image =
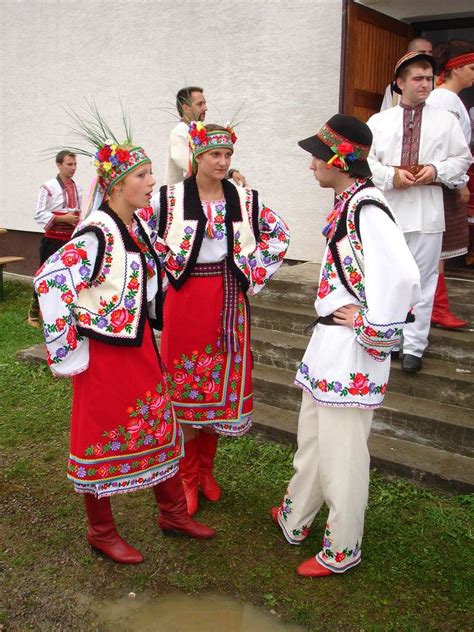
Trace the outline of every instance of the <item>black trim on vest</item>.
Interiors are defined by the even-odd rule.
[[[337,248],[337,243],[347,235],[347,217],[349,204],[355,195],[361,191],[368,188],[374,188],[373,184],[369,179],[365,184],[360,187],[351,197],[346,200],[343,210],[340,216],[336,230],[329,243],[329,248],[333,258],[339,278],[346,289],[355,299],[360,300],[352,287],[347,281],[344,273]],[[370,204],[378,207],[382,210],[394,221],[393,216],[388,208],[376,199],[366,199],[359,202],[354,212],[354,220],[357,234],[360,242],[362,243],[359,227],[360,225],[360,212],[364,205]]]
[[[196,263],[203,240],[207,219],[203,210],[199,194],[195,176],[192,176],[183,181],[183,219],[197,221],[195,238],[192,247],[186,267],[178,279],[174,278],[170,272],[166,270],[169,281],[176,290],[180,289],[191,273]]]
[[[160,200],[160,211],[158,227],[158,233],[159,237],[163,239],[167,224],[168,212],[168,208],[167,191],[168,187],[165,185],[160,188],[159,192]]]
[[[120,232],[122,239],[127,251],[138,253],[141,253],[140,249],[134,240],[131,236],[125,224],[122,219],[118,216],[116,212],[111,209],[106,202],[103,202],[99,209],[106,214],[113,220]]]
[[[155,263],[156,268],[158,289],[154,301],[156,319],[149,318],[150,322],[153,328],[159,330],[163,330],[163,295],[161,271],[161,264],[159,259],[140,220],[136,215],[134,215],[140,235],[147,247]],[[145,270],[146,272],[146,265]]]
[[[258,193],[256,190],[252,190],[252,227],[257,244],[260,238],[259,219],[259,204]]]
[[[242,212],[239,195],[235,186],[227,180],[222,181],[226,205],[226,214],[225,221],[227,237],[227,247],[228,251],[227,256],[228,265],[234,276],[240,284],[243,291],[247,292],[250,284],[248,279],[242,271],[238,267],[235,262],[234,255],[234,239],[235,239],[233,222],[242,222]]]
[[[191,273],[196,263],[203,241],[207,219],[202,207],[195,176],[192,176],[183,181],[183,219],[197,221],[196,234],[186,267],[178,279],[174,278],[171,273],[167,271],[167,275],[171,284],[176,290],[180,289]],[[227,257],[230,268],[245,292],[249,286],[249,282],[245,274],[236,266],[233,256],[234,239],[233,222],[242,221],[242,212],[238,193],[234,185],[224,179],[222,184],[226,206],[226,212],[225,221],[227,236],[228,253]]]
[[[99,209],[110,217],[117,227],[121,235],[126,251],[138,253],[141,261],[143,277],[143,286],[142,299],[140,307],[140,314],[137,326],[137,333],[135,339],[115,337],[111,335],[102,334],[89,329],[83,328],[77,324],[77,332],[81,335],[93,339],[117,346],[140,347],[142,344],[145,325],[145,320],[148,316],[147,309],[146,259],[138,246],[130,234],[124,222],[104,201],[101,205]]]
[[[89,226],[77,231],[74,235],[74,239],[83,235],[90,232],[94,233],[98,239],[98,252],[96,260],[94,266],[90,282],[95,281],[102,267],[104,254],[105,254],[105,246],[106,246],[104,234],[100,228],[95,226]]]

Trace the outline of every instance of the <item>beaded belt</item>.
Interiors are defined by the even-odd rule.
[[[204,277],[223,276],[224,284],[224,303],[222,315],[222,332],[220,336],[222,347],[224,351],[232,350],[236,352],[239,348],[237,333],[237,309],[239,290],[238,284],[226,260],[217,263],[195,264],[190,276],[193,277]]]

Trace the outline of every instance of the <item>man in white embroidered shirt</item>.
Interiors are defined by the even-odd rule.
[[[406,325],[403,332],[403,348],[402,369],[409,373],[415,373],[421,369],[422,363],[421,359],[428,342],[431,312],[438,275],[438,263],[441,251],[442,235],[445,228],[443,197],[440,185],[455,188],[464,186],[467,177],[466,173],[471,163],[471,155],[458,121],[451,113],[433,107],[425,103],[433,87],[434,61],[431,55],[413,52],[407,54],[398,61],[395,70],[396,88],[403,95],[399,105],[372,116],[367,123],[373,134],[373,142],[368,159],[375,185],[382,190],[403,232],[410,250],[419,268],[421,284],[421,300],[415,307],[415,322]]]
[[[192,158],[189,146],[188,135],[188,126],[191,121],[204,122],[207,110],[207,106],[202,87],[190,86],[179,90],[176,96],[176,105],[180,120],[170,133],[166,156],[164,183],[168,185],[181,182],[191,174]],[[247,186],[244,176],[237,169],[230,169],[228,176],[238,185]]]
[[[82,197],[82,192],[80,187],[76,185],[73,179],[77,166],[76,155],[64,149],[56,155],[56,165],[59,172],[57,176],[41,185],[38,195],[34,218],[45,232],[40,244],[40,266],[44,262],[70,239],[79,220]],[[39,303],[34,291],[28,315],[27,323],[34,327],[40,327]]]

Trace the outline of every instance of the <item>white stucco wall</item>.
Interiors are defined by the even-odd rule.
[[[44,161],[40,151],[73,140],[66,132],[70,123],[62,108],[68,104],[81,109],[85,97],[93,97],[113,128],[119,128],[120,114],[117,91],[131,111],[135,141],[144,146],[152,158],[158,185],[162,182],[165,148],[169,131],[175,123],[173,102],[176,91],[187,84],[203,85],[208,103],[208,122],[225,123],[243,103],[234,163],[242,170],[267,204],[282,213],[292,229],[291,258],[319,260],[324,241],[314,238],[332,201],[332,193],[319,189],[308,169],[309,155],[298,148],[296,141],[311,134],[338,109],[341,26],[341,0],[65,0],[1,0],[1,164],[0,225],[13,230],[38,231],[32,216],[39,184],[56,174],[54,160]],[[80,158],[76,180],[87,190],[94,171],[86,158]]]

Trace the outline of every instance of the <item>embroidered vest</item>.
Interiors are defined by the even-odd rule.
[[[181,287],[192,271],[197,260],[204,236],[207,219],[202,207],[195,178],[194,175],[181,183],[160,188],[160,221],[158,234],[166,243],[169,249],[165,262],[165,269],[170,282],[177,290]],[[248,256],[255,250],[259,238],[258,217],[258,192],[235,186],[227,180],[222,181],[226,205],[225,223],[226,227],[228,252],[227,258],[229,266],[244,291],[248,289],[250,282],[250,271],[247,261]]]
[[[339,278],[349,292],[367,308],[365,290],[363,248],[359,230],[360,212],[364,205],[369,204],[377,206],[395,222],[394,218],[381,192],[368,180],[367,184],[358,189],[353,196],[346,201],[338,221],[337,227],[329,243],[329,249],[333,257]]]
[[[78,333],[115,345],[140,346],[142,341],[145,322],[147,315],[146,268],[146,258],[120,218],[105,204],[101,209],[91,213],[75,233],[74,238],[89,231],[95,233],[99,242],[98,254],[90,283],[81,284],[77,287],[78,297],[75,307]],[[155,259],[158,281],[157,303],[154,307],[158,319],[150,321],[153,327],[158,328],[162,327],[161,316],[161,277],[159,273],[160,266],[149,239],[144,224],[135,216],[138,225],[139,239]]]

